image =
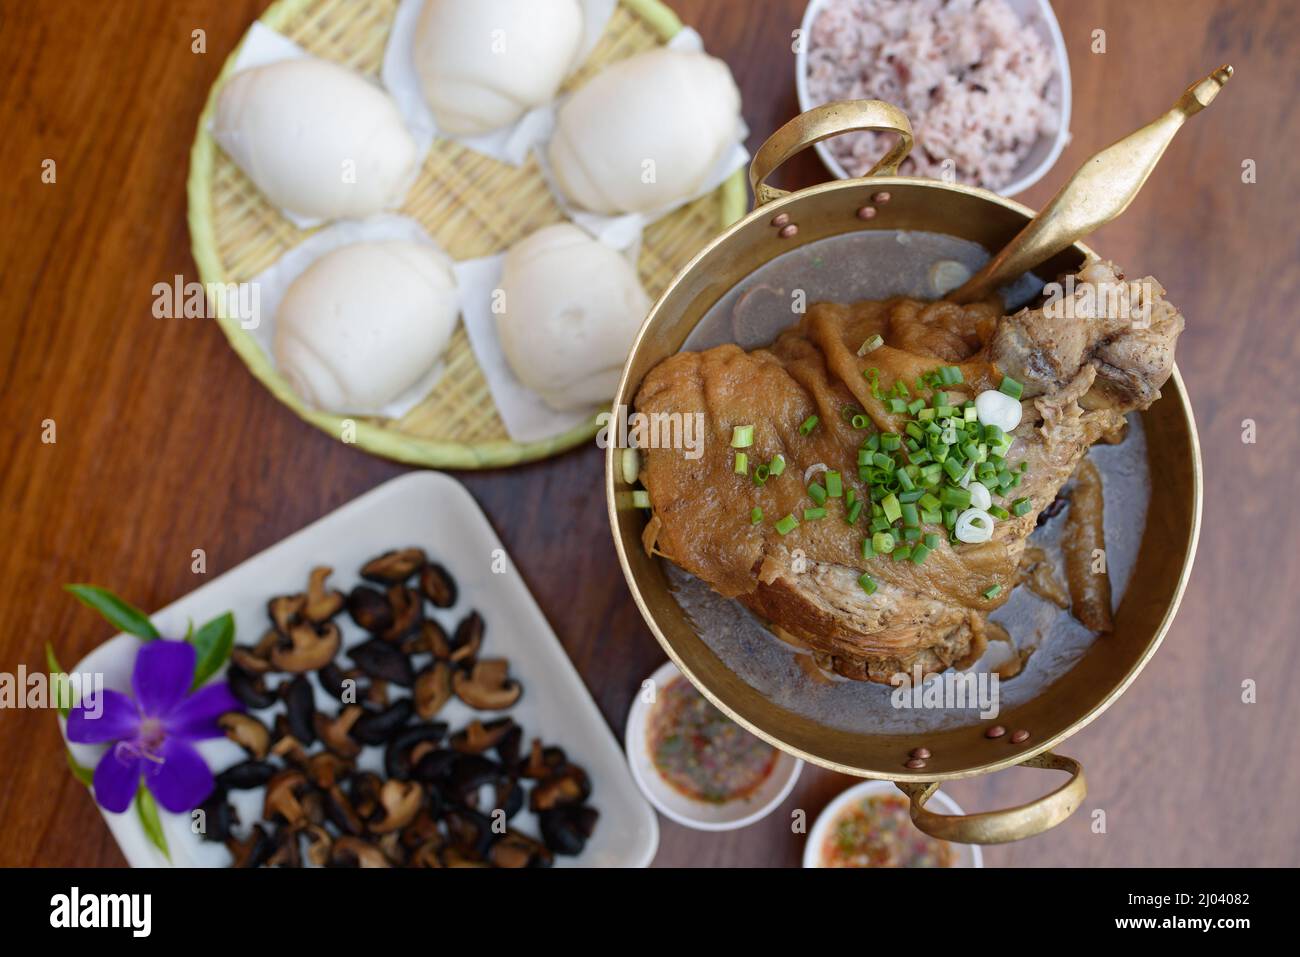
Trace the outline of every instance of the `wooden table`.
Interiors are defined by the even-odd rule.
[[[194,123],[220,63],[264,4],[161,0],[105,6],[71,0],[5,2],[0,13],[0,370],[0,669],[41,668],[47,638],[72,662],[108,636],[110,629],[59,591],[62,582],[91,580],[109,585],[145,608],[161,607],[197,586],[190,551],[203,547],[214,576],[404,469],[338,443],[300,421],[248,375],[217,329],[205,322],[151,318],[151,286],[179,274],[195,279],[186,224],[185,182]],[[1293,107],[1300,23],[1294,3],[1057,0],[1074,76],[1074,140],[1048,178],[1021,199],[1040,206],[1081,159],[1165,109],[1187,83],[1226,61],[1237,75],[1211,112],[1186,127],[1129,213],[1094,236],[1094,245],[1133,270],[1158,276],[1188,317],[1178,356],[1195,408],[1205,455],[1206,507],[1198,561],[1179,617],[1159,654],[1118,704],[1064,747],[1087,767],[1091,791],[1082,810],[1046,836],[987,852],[989,865],[1295,865],[1300,863],[1300,818],[1292,810],[1300,782],[1295,735],[1300,716],[1296,597],[1300,567],[1294,504],[1300,433],[1288,404],[1300,359],[1295,169],[1300,119]],[[635,688],[664,657],[629,599],[611,544],[600,487],[601,452],[591,445],[532,467],[459,475],[489,515],[614,729],[620,729]],[[85,790],[67,772],[50,712],[0,711],[0,864],[119,865],[122,859]],[[796,110],[791,32],[800,23],[802,0],[670,0],[737,74],[755,147]],[[809,767],[784,809],[741,833],[701,834],[664,822],[658,862],[667,865],[796,865],[803,841],[789,827],[794,808],[814,815],[850,780]],[[967,809],[999,807],[1040,793],[1042,776],[1015,770],[950,788]],[[826,175],[811,153],[787,169],[784,186],[810,185]],[[207,54],[191,53],[191,30],[206,30]],[[1096,29],[1106,30],[1107,53],[1089,51]],[[1241,702],[1247,679],[1258,684],[1258,704]],[[1242,162],[1255,161],[1258,182],[1242,183]],[[57,443],[42,443],[43,421],[56,422]],[[1256,423],[1258,443],[1241,442],[1246,419]],[[41,181],[46,159],[56,162],[56,183]]]

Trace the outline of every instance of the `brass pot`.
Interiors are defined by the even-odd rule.
[[[914,735],[856,733],[826,726],[774,704],[731,672],[700,638],[671,594],[663,567],[642,549],[643,512],[633,507],[613,442],[606,456],[606,493],[615,546],[631,592],[647,624],[674,663],[722,711],[760,738],[805,760],[849,775],[892,780],[911,797],[913,821],[931,835],[959,842],[998,843],[1037,834],[1061,822],[1078,807],[1087,791],[1081,765],[1050,750],[1100,715],[1124,691],[1155,652],[1171,624],[1190,573],[1200,522],[1202,490],[1200,454],[1192,412],[1177,368],[1158,401],[1143,414],[1152,475],[1158,475],[1135,570],[1115,619],[1115,633],[1098,639],[1072,669],[1035,698],[998,716],[1001,725],[1033,731],[1028,741],[989,740],[976,725]],[[980,188],[896,175],[912,143],[910,124],[902,112],[878,100],[828,104],[797,117],[774,134],[755,155],[750,172],[756,208],[701,251],[674,279],[642,326],[623,372],[614,407],[631,407],[642,380],[654,366],[677,351],[710,307],[749,273],[793,247],[852,231],[905,229],[943,233],[975,241],[994,253],[1016,235],[1033,215],[1031,209]],[[900,137],[897,146],[864,178],[830,182],[788,194],[766,185],[767,177],[787,158],[821,140],[852,130],[893,131]],[[956,817],[932,813],[924,805],[941,783],[1018,765],[1068,771],[1071,779],[1046,797],[1016,808]],[[1076,271],[1092,250],[1077,242],[1038,268],[1040,276]],[[933,753],[923,772],[902,767],[910,750],[922,744]],[[876,209],[870,219],[858,216],[865,206]],[[875,199],[887,191],[889,202]]]

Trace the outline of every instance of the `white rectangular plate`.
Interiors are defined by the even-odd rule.
[[[254,644],[267,629],[266,601],[275,595],[302,591],[311,568],[324,564],[336,569],[329,585],[346,592],[361,581],[357,572],[366,561],[390,549],[417,545],[448,569],[460,587],[454,608],[425,610],[449,631],[474,608],[485,620],[484,657],[508,657],[512,675],[524,685],[524,695],[508,713],[524,730],[524,746],[534,737],[559,746],[591,776],[591,804],[601,812],[596,831],[580,857],[556,857],[559,866],[648,866],[658,846],[658,824],[653,811],[635,786],[621,750],[579,676],[476,502],[458,482],[440,473],[420,472],[394,479],[333,512],[156,613],[151,620],[164,636],[181,637],[191,621],[197,626],[228,610],[235,615],[237,644]],[[192,830],[190,815],[161,812],[172,866],[224,866],[230,858],[222,845],[202,841]],[[103,673],[105,686],[130,692],[130,672],[140,640],[121,634],[95,650],[72,670],[78,674]],[[103,813],[128,862],[135,867],[168,866],[169,862],[146,837],[133,808],[122,814]],[[198,745],[213,770],[222,770],[246,757],[236,745],[223,739]],[[231,793],[240,820],[247,823],[260,819],[262,790]],[[454,700],[437,716],[455,730],[482,714]],[[337,618],[345,649],[366,639],[345,612]],[[72,755],[82,764],[93,768],[104,748],[73,744]],[[534,837],[539,836],[535,819],[525,808],[511,824]],[[316,688],[318,708],[333,715],[339,704]],[[367,747],[361,766],[376,767],[382,760],[381,749]]]

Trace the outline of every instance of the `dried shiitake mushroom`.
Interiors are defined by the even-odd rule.
[[[293,673],[319,670],[332,660],[340,647],[341,637],[338,627],[332,622],[327,622],[318,627],[303,621],[291,627],[288,634],[289,646],[278,645],[272,649],[270,656],[272,665],[278,670]]]
[[[224,842],[231,836],[231,829],[238,821],[234,808],[229,802],[227,793],[222,788],[215,788],[205,802],[197,809],[202,812],[202,838],[207,841]]]
[[[341,591],[326,589],[326,582],[333,572],[332,568],[320,566],[313,569],[310,575],[304,606],[301,612],[302,616],[312,623],[321,624],[331,619],[341,611],[345,603],[345,598]]]
[[[356,624],[371,634],[381,634],[393,626],[393,610],[386,595],[368,586],[358,585],[348,594],[347,605],[349,614]]]
[[[380,639],[375,638],[347,650],[347,655],[369,676],[408,688],[414,683],[414,673],[410,660],[399,648]]]
[[[307,787],[307,780],[301,771],[287,770],[278,773],[268,781],[264,801],[263,818],[269,821],[279,821],[295,826],[306,823],[306,814],[300,801],[300,797]]]
[[[233,866],[237,868],[256,868],[262,866],[276,850],[275,841],[261,824],[256,824],[247,838],[241,841],[233,837],[228,837],[225,842],[226,846],[233,858]]]
[[[388,585],[400,584],[405,582],[424,567],[427,557],[422,549],[415,547],[389,551],[366,563],[361,570],[362,578]]]
[[[539,823],[543,838],[546,844],[554,853],[568,855],[580,854],[594,830],[599,814],[595,809],[585,805],[564,805],[554,809],[542,812],[539,816]]]
[[[463,753],[480,754],[495,746],[507,736],[516,725],[510,718],[500,718],[485,724],[475,719],[465,728],[451,736],[450,743],[453,750]]]
[[[381,712],[366,711],[356,720],[351,729],[351,735],[356,741],[369,745],[380,745],[386,742],[410,720],[414,709],[410,698],[400,698]]]
[[[370,820],[368,826],[371,832],[377,834],[385,834],[396,831],[404,827],[414,819],[423,804],[424,792],[418,783],[389,779],[382,784],[379,794],[379,799],[382,809],[382,814]]]
[[[308,842],[306,854],[307,860],[316,867],[324,867],[329,863],[333,841],[332,837],[324,827],[313,825],[303,830]]]
[[[232,662],[227,672],[227,681],[229,689],[238,700],[251,710],[265,709],[275,704],[279,697],[274,692],[268,689],[263,675],[246,671]]]
[[[457,663],[471,661],[477,657],[482,646],[485,628],[482,617],[475,610],[457,625],[453,639],[453,649],[450,655],[450,660]]]
[[[549,866],[552,861],[552,854],[545,845],[516,831],[508,831],[492,844],[488,852],[488,859],[494,866],[502,868],[518,868],[542,866]]]
[[[248,790],[264,786],[275,774],[277,769],[273,764],[263,761],[248,760],[227,768],[215,777],[216,787],[221,791]]]
[[[430,653],[437,659],[446,660],[450,658],[452,648],[450,640],[442,626],[433,620],[427,618],[421,622],[418,630],[403,640],[400,646],[403,652],[409,655]]]
[[[458,671],[453,677],[453,690],[460,699],[475,709],[493,711],[506,709],[513,706],[519,699],[522,693],[522,685],[508,677],[508,662],[504,659],[483,659],[474,663],[470,672]]]
[[[437,608],[449,608],[455,604],[457,597],[458,591],[455,581],[445,567],[437,563],[429,562],[422,571],[420,578],[420,588],[422,592]]]
[[[421,723],[404,728],[391,737],[385,749],[385,773],[392,779],[405,780],[411,777],[414,765],[426,754],[436,749],[446,732],[447,726],[443,723]]]
[[[530,809],[536,812],[546,811],[562,805],[579,804],[589,798],[591,790],[589,779],[582,769],[574,765],[568,765],[539,782],[532,790],[529,801]]]
[[[297,623],[302,612],[306,605],[307,598],[305,594],[276,596],[268,602],[267,609],[268,615],[280,635],[287,636],[293,625]]]
[[[316,742],[316,732],[314,728],[314,692],[306,677],[300,673],[292,680],[281,686],[280,693],[286,705],[286,721],[289,733],[305,747]]]
[[[330,719],[320,712],[315,713],[314,722],[317,733],[327,748],[336,755],[345,759],[355,758],[361,751],[361,744],[351,736],[351,730],[365,712],[360,705],[348,705],[343,708],[334,719]]]
[[[330,865],[334,867],[387,868],[392,865],[380,849],[368,842],[354,836],[343,836],[333,842],[330,858]]]
[[[217,722],[228,738],[238,744],[254,759],[261,760],[266,757],[270,747],[270,733],[266,726],[256,719],[241,712],[228,712],[220,717]]]
[[[416,628],[423,619],[423,602],[418,593],[402,585],[390,586],[387,595],[387,600],[393,611],[392,625],[379,636],[390,642],[399,642]]]
[[[425,721],[434,717],[452,697],[452,668],[448,662],[436,659],[431,666],[423,670],[416,676],[413,693],[417,715]]]

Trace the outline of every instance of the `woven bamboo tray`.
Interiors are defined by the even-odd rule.
[[[358,446],[379,455],[420,466],[473,469],[514,465],[550,456],[591,438],[597,431],[596,419],[542,441],[520,444],[509,439],[462,325],[456,329],[445,357],[447,371],[427,398],[400,419],[346,418],[311,410],[302,403],[237,319],[219,318],[219,325],[252,374],[296,414],[340,440],[351,431]],[[452,141],[438,139],[400,212],[418,221],[453,258],[460,260],[497,254],[534,231],[565,218],[542,180],[535,158],[518,169],[478,154]],[[193,253],[203,283],[236,283],[250,280],[310,234],[286,220],[218,147],[208,131],[220,87],[232,70],[238,49],[232,52],[209,95],[192,148],[188,193],[188,214]],[[260,20],[315,55],[347,65],[377,79],[397,0],[277,0]],[[744,171],[738,171],[723,187],[647,228],[638,269],[647,293],[655,300],[678,270],[708,241],[745,213]],[[600,42],[563,91],[578,87],[603,66],[665,42],[682,28],[676,14],[657,0],[621,0]]]

